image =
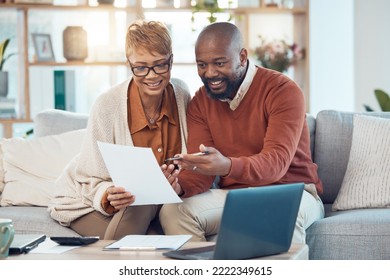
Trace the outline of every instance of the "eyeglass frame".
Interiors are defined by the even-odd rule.
[[[133,67],[129,59],[128,62],[130,66],[130,68],[134,76],[139,77],[146,77],[150,72],[150,70],[154,70],[152,71],[157,75],[165,74],[165,73],[169,72],[170,69],[172,64],[172,55],[173,57],[172,53],[167,60],[165,62],[154,65],[150,67],[148,66],[139,66]],[[134,73],[134,69],[136,68],[147,68],[148,70],[146,74],[144,75],[138,75]],[[168,65],[167,72],[157,73],[154,68],[158,66],[162,66],[163,65]]]

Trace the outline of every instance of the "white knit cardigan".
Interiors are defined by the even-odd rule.
[[[68,165],[58,179],[56,183],[56,193],[49,203],[48,210],[52,218],[56,220],[65,226],[69,226],[71,222],[80,217],[95,210],[107,216],[111,215],[104,211],[101,205],[102,198],[107,188],[113,185],[111,178],[106,168],[97,145],[97,141],[133,146],[133,143],[128,126],[127,115],[127,91],[131,78],[109,90],[98,97],[92,107],[88,122],[86,135],[80,152]],[[186,118],[186,113],[187,105],[191,98],[186,84],[180,80],[172,78],[171,82],[174,89],[180,122],[182,153],[186,152],[187,127]]]

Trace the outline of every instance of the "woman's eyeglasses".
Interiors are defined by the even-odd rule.
[[[155,74],[163,74],[168,72],[170,68],[172,55],[170,55],[170,56],[166,61],[166,62],[155,65],[151,67],[145,66],[141,66],[133,67],[129,60],[130,67],[134,76],[140,77],[144,77],[148,75],[151,69],[152,70],[153,70]]]

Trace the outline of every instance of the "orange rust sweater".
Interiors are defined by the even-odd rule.
[[[220,180],[219,187],[228,189],[239,188],[296,182],[314,183],[318,193],[322,193],[322,184],[317,173],[317,165],[312,162],[310,148],[310,136],[306,121],[305,102],[301,89],[289,78],[279,73],[259,67],[248,91],[235,112],[231,110],[228,103],[212,99],[207,96],[203,86],[198,90],[189,105],[187,113],[188,133],[188,153],[198,152],[200,144],[215,147],[225,156],[229,157],[232,163],[230,172]],[[216,177],[203,175],[184,169],[179,176],[179,181],[184,193],[183,197],[188,197],[208,190]]]

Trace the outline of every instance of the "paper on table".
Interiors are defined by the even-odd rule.
[[[37,248],[35,248],[28,253],[49,254],[61,254],[67,251],[80,247],[81,246],[62,246],[53,241],[49,239],[46,239],[45,241],[39,244]]]
[[[163,204],[174,203],[178,203],[182,202],[165,177],[151,149],[147,148],[126,146],[100,142],[98,140],[98,145],[106,166],[113,181],[116,186],[121,186],[130,192],[135,195],[135,202],[130,206],[141,205]]]
[[[105,247],[104,246],[104,250],[119,250],[123,249],[128,250],[142,250],[143,248],[150,249],[150,248],[157,249],[177,250],[178,249],[191,238],[191,235],[127,235],[119,240]]]

